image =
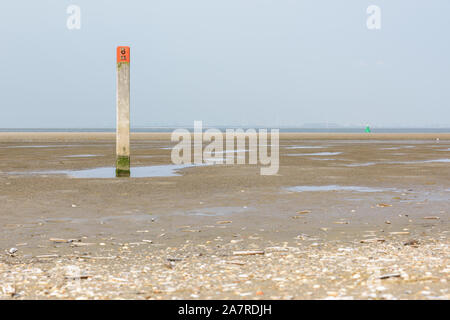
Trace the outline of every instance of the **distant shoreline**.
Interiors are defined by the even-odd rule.
[[[279,129],[280,133],[304,133],[308,134],[315,133],[338,133],[342,134],[365,133],[365,127],[345,127],[317,128],[273,127],[253,126],[255,127],[241,126],[216,126],[217,129],[224,131],[227,129],[242,129],[246,130],[247,128],[262,129]],[[59,133],[114,133],[116,128],[0,128],[0,133],[16,133],[14,132],[35,133],[37,132],[46,133],[54,132]],[[394,128],[384,127],[386,128],[371,127],[372,133],[395,134],[411,134],[446,133],[450,133],[450,127],[448,128]],[[171,132],[176,129],[185,128],[191,131],[194,129],[189,126],[160,127],[156,126],[154,127],[143,127],[131,128],[131,132],[138,133],[166,133]],[[204,130],[211,128],[208,126],[204,126]]]
[[[450,132],[440,133],[325,133],[327,132],[315,133],[285,132],[280,132],[280,140],[392,140],[426,140],[430,141],[443,140],[450,140]],[[106,140],[115,141],[115,132],[0,132],[0,143],[15,142],[54,142],[77,141],[93,141]],[[171,132],[134,132],[130,134],[132,140],[170,140],[171,136]]]

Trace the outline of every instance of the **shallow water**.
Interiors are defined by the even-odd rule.
[[[60,170],[42,171],[20,172],[11,172],[7,174],[20,175],[66,175],[72,178],[116,178],[115,167],[98,167],[98,168],[75,170]],[[186,168],[197,166],[192,164],[180,165],[171,164],[169,165],[160,165],[136,167],[132,167],[130,171],[130,177],[133,178],[158,177],[162,177],[181,176],[177,171]]]
[[[236,213],[240,213],[244,212],[249,209],[246,207],[207,207],[209,208],[204,208],[196,209],[185,212],[183,212],[183,215],[200,216],[221,216],[228,215]]]
[[[450,159],[448,158],[444,159],[440,159],[428,160],[422,161],[425,163],[449,163],[450,161]]]
[[[347,164],[343,166],[352,167],[362,167],[371,166],[377,164],[374,162],[369,162],[365,163],[359,163]]]
[[[401,161],[385,162],[385,164],[412,164],[431,163],[448,163],[450,162],[450,158],[444,158],[442,159],[423,160],[413,161]]]
[[[306,146],[302,145],[304,146],[287,146],[284,148],[289,149],[312,149],[327,148],[327,146]]]
[[[391,188],[375,188],[360,186],[351,186],[331,185],[327,185],[323,186],[297,186],[285,188],[289,191],[298,192],[312,192],[335,191],[342,191],[363,192],[369,193],[372,192],[380,192],[391,191],[396,190]]]
[[[100,155],[88,154],[79,154],[77,155],[72,155],[62,156],[65,158],[77,158],[92,157],[96,157]]]
[[[450,159],[449,158],[446,158],[442,159],[435,159],[427,160],[407,161],[397,161],[377,162],[369,162],[365,163],[347,164],[343,166],[350,167],[359,167],[370,166],[380,164],[414,164],[435,163],[449,163]]]
[[[342,152],[320,152],[316,153],[309,153],[291,154],[287,154],[287,156],[329,156],[342,154]]]
[[[405,146],[389,147],[380,148],[380,150],[395,150],[404,149],[415,148],[415,146],[411,145],[407,145]]]

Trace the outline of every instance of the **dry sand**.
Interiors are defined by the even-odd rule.
[[[167,177],[104,179],[75,179],[62,174],[41,173],[48,170],[77,170],[114,165],[114,135],[107,133],[0,133],[0,297],[17,299],[92,298],[170,299],[174,298],[263,299],[315,299],[334,298],[375,299],[448,299],[450,275],[449,245],[450,179],[450,134],[280,134],[280,173],[275,176],[260,176],[258,165],[222,165],[187,168],[179,171],[179,176]],[[145,134],[132,135],[132,166],[170,165],[170,134]],[[371,189],[303,192],[289,191],[295,186],[357,186]],[[321,152],[340,153],[332,155],[301,155]],[[10,255],[10,248],[19,249]]]

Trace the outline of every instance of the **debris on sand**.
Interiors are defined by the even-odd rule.
[[[393,205],[384,203],[380,203],[375,206],[380,207],[382,208],[385,207],[393,207],[391,206]]]
[[[87,279],[91,276],[87,275],[80,275],[76,276],[77,275],[73,276],[65,276],[64,278],[68,280],[78,280]]]
[[[36,258],[41,259],[48,259],[57,258],[60,256],[56,254],[48,254],[46,255],[40,255],[36,256]]]
[[[388,274],[382,275],[378,278],[380,279],[384,280],[382,279],[396,278],[401,277],[401,274],[397,273],[391,273],[393,274]]]
[[[437,216],[425,216],[427,217],[423,217],[423,219],[432,220],[438,220],[441,218]]]
[[[70,245],[74,247],[78,247],[91,246],[96,244],[94,243],[90,243],[78,242],[74,242]]]
[[[100,256],[91,256],[83,255],[85,256],[80,256],[77,258],[84,259],[88,259],[105,260],[112,260],[118,258],[115,256],[102,257]]]
[[[349,224],[349,222],[347,221],[336,221],[332,223],[336,224]]]
[[[418,247],[418,245],[421,243],[417,240],[413,239],[408,241],[407,241],[403,243],[405,246],[409,246]]]
[[[301,210],[303,211],[298,211],[297,214],[304,214],[311,213],[311,211],[309,210]]]
[[[241,261],[233,260],[229,261],[226,261],[227,264],[240,265],[245,265],[245,262]]]
[[[385,242],[385,239],[381,238],[372,238],[370,239],[366,239],[360,240],[360,243],[369,243],[382,242],[380,243]]]
[[[76,239],[66,239],[54,238],[50,238],[49,241],[56,243],[66,243],[79,242],[82,240]]]
[[[241,255],[245,256],[248,255],[263,255],[265,252],[262,250],[250,250],[246,251],[235,251],[234,250],[233,255]]]

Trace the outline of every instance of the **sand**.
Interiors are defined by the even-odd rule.
[[[109,133],[0,133],[0,287],[0,297],[8,299],[96,298],[167,299],[177,298],[194,299],[216,298],[223,299],[449,299],[450,264],[449,257],[450,168],[449,161],[450,134],[280,134],[280,170],[277,176],[261,176],[256,165],[222,165],[188,168],[178,171],[179,176],[126,179],[75,179],[62,174],[50,174],[42,171],[77,170],[114,165],[114,135]],[[132,135],[132,166],[170,165],[170,135],[166,133],[137,133]],[[239,255],[235,252],[257,250],[262,254]],[[334,155],[301,155],[328,152]],[[301,192],[306,187],[318,190]],[[10,248],[19,249],[10,255]]]

